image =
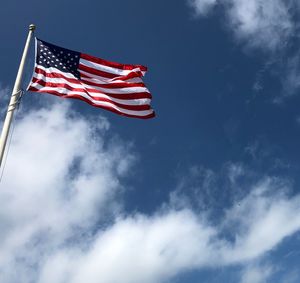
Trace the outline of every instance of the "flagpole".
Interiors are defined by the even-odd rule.
[[[14,112],[18,104],[20,96],[21,89],[21,85],[23,74],[25,64],[32,36],[35,29],[35,25],[31,24],[29,27],[29,31],[28,35],[21,60],[17,75],[12,93],[5,120],[3,126],[0,141],[0,168],[2,163],[8,136]]]

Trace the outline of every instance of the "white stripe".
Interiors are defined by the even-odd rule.
[[[140,69],[139,67],[129,70],[124,70],[116,68],[111,67],[97,63],[87,60],[80,58],[79,63],[83,65],[91,68],[109,73],[120,76],[125,76],[133,72],[140,72],[144,74],[145,72]]]
[[[71,86],[73,87],[77,87],[77,88],[81,86],[84,88],[90,88],[98,90],[103,92],[106,94],[123,94],[125,95],[129,93],[136,93],[145,92],[150,93],[148,89],[144,87],[136,87],[116,88],[111,89],[107,88],[104,88],[96,86],[92,86],[84,83],[83,81],[79,80],[78,79],[78,83],[72,83],[62,78],[52,78],[44,76],[44,74],[40,73],[39,74],[35,73],[35,78],[42,80],[46,82],[55,83],[66,83]]]
[[[74,79],[78,79],[77,80],[79,79],[72,74],[73,73],[64,72],[54,67],[50,67],[46,68],[41,65],[40,65],[35,66],[39,69],[43,70],[44,71],[49,74],[54,73],[58,73],[68,78]]]
[[[45,87],[38,85],[33,86],[33,83],[32,86],[38,89],[43,92],[51,91],[55,91],[58,92],[63,95],[79,95],[87,99],[93,103],[98,106],[107,106],[112,108],[120,112],[125,114],[132,115],[140,116],[140,117],[149,115],[153,113],[153,109],[136,111],[132,110],[129,110],[121,108],[110,102],[98,101],[91,98],[91,97],[84,93],[80,92],[70,91],[64,88],[50,87]]]
[[[126,80],[117,79],[106,81],[105,82],[100,80],[96,78],[90,78],[82,77],[81,80],[89,81],[90,82],[106,84],[123,83],[143,83],[142,79],[137,77],[138,78],[133,78]],[[80,73],[84,73],[83,71],[80,71]],[[88,75],[88,73],[86,73],[84,74]]]

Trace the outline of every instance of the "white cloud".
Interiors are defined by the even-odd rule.
[[[153,283],[166,281],[180,273],[194,269],[247,263],[265,255],[269,251],[276,248],[283,240],[300,229],[300,196],[290,197],[283,193],[278,194],[273,191],[287,191],[286,184],[278,179],[266,178],[255,185],[251,193],[228,209],[221,223],[210,223],[205,212],[198,214],[185,204],[179,209],[172,208],[172,203],[166,205],[152,215],[134,214],[126,214],[123,210],[119,195],[122,190],[122,177],[126,176],[135,158],[130,149],[124,142],[115,142],[105,137],[109,128],[109,123],[104,119],[88,119],[74,112],[66,103],[51,105],[48,109],[32,110],[18,121],[5,173],[5,177],[1,184],[0,195],[0,281],[9,283],[52,282],[60,283],[137,282]],[[191,176],[201,177],[203,184],[213,185],[214,172],[194,167],[191,171]],[[256,273],[248,271],[244,276],[245,280]]]
[[[4,87],[1,82],[0,84],[0,97],[2,98],[1,101],[3,100],[3,96],[4,97],[8,94],[9,90],[10,89],[6,86]]]
[[[66,268],[61,270],[58,277],[62,278],[67,271],[72,269],[72,273],[70,282],[79,283],[86,282],[95,283],[100,281],[110,283],[115,282],[134,283],[143,282],[147,283],[154,282],[162,282],[178,273],[200,265],[209,265],[210,259],[214,258],[209,242],[215,233],[214,229],[202,225],[191,211],[171,211],[166,214],[149,217],[141,215],[119,219],[114,225],[104,232],[99,234],[89,250],[83,252],[79,252],[80,256],[74,257],[74,252],[67,252]],[[40,282],[45,283],[52,282],[49,277],[53,270],[53,265],[57,266],[57,257],[60,259],[62,255],[59,253],[48,261],[42,274]]]
[[[296,27],[296,23],[293,21],[292,8],[297,6],[296,2],[292,1],[276,0],[221,0],[217,1],[195,0],[193,2],[193,6],[198,15],[206,15],[217,3],[224,9],[228,21],[228,25],[238,39],[244,41],[249,47],[257,47],[269,50],[275,50],[286,45],[287,41],[294,34]]]
[[[300,7],[299,1],[293,0],[218,0],[214,1],[198,0],[191,1],[187,0],[198,16],[206,16],[217,6],[225,16],[223,20],[227,29],[231,32],[236,40],[248,49],[259,49],[268,52],[267,62],[263,68],[257,73],[257,77],[253,86],[254,92],[260,92],[265,89],[263,75],[266,71],[273,76],[278,76],[282,86],[283,93],[278,94],[273,100],[274,103],[281,103],[284,98],[293,94],[297,93],[300,87],[299,80],[299,52],[292,49],[297,50],[299,25]]]
[[[294,216],[300,213],[300,197],[299,195],[289,199],[284,193],[288,190],[285,183],[280,180],[267,178],[256,185],[252,192],[241,201],[230,209],[227,213],[224,224],[227,225],[229,230],[236,226],[234,245],[231,252],[225,249],[224,257],[225,261],[232,262],[238,262],[251,260],[260,256],[273,249],[284,239],[288,236],[300,230],[300,219]],[[274,191],[279,191],[282,193],[274,193]]]
[[[274,268],[272,266],[268,265],[264,266],[250,266],[246,268],[245,269],[242,274],[242,276],[241,283],[265,283],[268,278],[272,275],[273,271]]]
[[[294,27],[289,10],[289,7],[286,1],[278,0],[234,0],[232,3],[232,8],[228,11],[232,27],[237,37],[246,40],[250,46],[263,47],[273,50],[284,45],[289,37],[293,33]]]
[[[285,65],[285,75],[281,78],[285,96],[288,96],[293,95],[299,90],[300,86],[300,54],[298,54],[288,59]]]
[[[242,164],[234,163],[229,163],[228,166],[228,177],[232,185],[236,185],[235,184],[238,178],[244,175],[245,171],[245,170]]]
[[[0,114],[3,118],[4,116],[6,112],[9,100],[9,89],[6,85],[5,87],[0,81]],[[1,124],[2,122],[2,120],[4,119],[1,119]]]
[[[17,124],[0,191],[0,240],[0,274],[8,276],[12,262],[20,264],[20,259],[33,256],[32,261],[36,260],[34,253],[44,253],[70,240],[79,241],[82,234],[94,227],[95,223],[109,212],[113,214],[118,205],[114,199],[116,193],[122,189],[119,180],[120,176],[124,175],[134,158],[127,148],[117,143],[105,144],[101,134],[105,132],[109,126],[108,122],[102,119],[89,120],[72,111],[67,103],[52,106],[48,109],[28,112]],[[36,251],[31,246],[37,245]],[[3,280],[7,282],[15,282],[11,280]]]
[[[194,269],[222,266],[252,262],[274,248],[285,238],[300,229],[300,223],[298,219],[300,201],[299,197],[289,198],[282,195],[272,196],[268,195],[274,184],[269,180],[258,184],[253,192],[242,200],[240,204],[232,207],[224,218],[224,223],[218,226],[211,226],[204,217],[197,215],[189,209],[184,209],[177,211],[171,209],[153,216],[138,215],[117,219],[115,224],[98,233],[93,240],[89,248],[83,250],[74,248],[60,251],[50,257],[43,268],[39,283],[49,283],[54,278],[50,276],[56,270],[55,276],[56,282],[63,282],[67,278],[67,282],[77,283],[88,282],[95,283],[100,281],[109,282],[144,282],[148,283],[159,282],[164,282],[182,272]],[[259,268],[251,265],[243,273],[242,282],[260,283],[271,274],[272,269],[267,266]],[[221,226],[227,227],[236,238],[234,241],[225,240],[220,234],[227,230]]]
[[[197,15],[205,15],[217,4],[217,0],[201,0],[203,1],[195,0],[189,0],[189,3],[191,7],[195,9]]]

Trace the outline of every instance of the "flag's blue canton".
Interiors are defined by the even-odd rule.
[[[80,78],[80,75],[78,71],[79,60],[80,58],[80,53],[78,52],[67,49],[57,46],[48,43],[37,39],[37,54],[36,58],[37,62],[36,63],[46,68],[53,67],[63,72],[72,73],[75,77]]]

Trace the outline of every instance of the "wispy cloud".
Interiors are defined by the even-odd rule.
[[[291,198],[287,197],[284,192],[289,189],[281,179],[266,178],[257,184],[249,195],[248,195],[237,204],[228,210],[224,224],[231,229],[232,226],[238,227],[236,232],[234,249],[225,256],[229,261],[238,262],[244,260],[250,260],[260,256],[277,246],[283,239],[299,230],[300,226],[300,220],[294,217],[294,211],[299,212],[300,196],[296,196]],[[280,193],[271,193],[271,191],[277,191]]]
[[[9,88],[6,86],[5,88],[0,82],[0,94],[1,100],[2,102],[5,98],[5,97],[9,91]]]
[[[6,112],[9,100],[10,99],[9,94],[9,89],[6,85],[5,87],[0,81],[0,115],[4,117],[4,116]],[[2,118],[1,121],[3,120]]]
[[[228,9],[228,14],[230,19],[230,23],[237,38],[246,41],[249,46],[266,48],[272,50],[283,47],[287,44],[287,40],[292,36],[295,30],[295,24],[292,19],[292,16],[289,9],[289,4],[287,1],[277,0],[252,0],[248,1],[242,0],[234,0],[228,5],[232,7]]]
[[[285,98],[294,94],[299,90],[299,54],[298,50],[299,40],[298,34],[300,25],[299,21],[300,11],[299,1],[291,0],[219,0],[213,1],[201,0],[187,1],[199,17],[208,16],[217,7],[222,11],[225,16],[223,20],[227,28],[233,35],[236,40],[243,48],[259,50],[264,52],[266,60],[264,67],[257,73],[257,78],[253,85],[253,91],[260,92],[264,89],[263,74],[266,72],[270,73],[271,77],[277,76],[281,82],[282,86],[282,93],[276,95],[274,102],[280,102]]]
[[[230,29],[232,30],[237,39],[241,40],[251,47],[258,47],[270,50],[274,50],[283,47],[287,44],[287,40],[294,34],[296,28],[296,24],[293,20],[292,7],[296,6],[296,2],[291,1],[275,0],[217,0],[213,1],[205,0],[195,0],[189,2],[195,10],[198,15],[206,15],[213,7],[218,5],[222,6],[225,11]]]
[[[189,5],[194,8],[197,15],[206,16],[212,9],[217,3],[218,0],[201,0],[203,1],[195,0],[189,0]]]
[[[272,266],[268,265],[264,265],[260,266],[255,265],[253,266],[249,266],[243,270],[241,281],[241,283],[263,283],[268,281],[266,281],[272,274],[274,269]]]
[[[290,96],[295,94],[300,88],[300,54],[298,54],[288,59],[285,65],[285,74],[282,79],[282,83],[284,87],[284,92],[285,96]]]

